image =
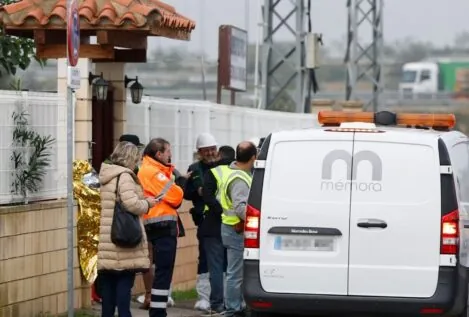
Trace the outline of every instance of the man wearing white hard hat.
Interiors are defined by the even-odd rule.
[[[210,311],[210,286],[208,268],[205,252],[203,240],[200,235],[200,225],[204,219],[205,205],[202,194],[203,182],[204,174],[217,163],[218,159],[217,143],[213,135],[209,133],[202,133],[197,137],[196,144],[197,153],[199,160],[188,167],[188,172],[192,172],[191,176],[187,181],[184,192],[184,199],[192,201],[193,205],[190,211],[194,222],[198,228],[197,233],[197,237],[199,241],[198,278],[197,279],[196,288],[198,295],[198,299],[195,305],[195,309],[203,311]]]

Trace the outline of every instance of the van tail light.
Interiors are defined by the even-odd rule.
[[[459,212],[460,211],[456,210],[450,213],[443,216],[441,222],[441,249],[440,254],[448,254],[455,255],[458,253],[459,245]]]
[[[420,309],[420,314],[427,315],[427,314],[434,315],[441,315],[444,311],[443,309],[439,308],[430,307],[428,308],[424,308]]]
[[[244,248],[259,248],[259,241],[260,219],[260,211],[250,205],[247,205],[245,221],[244,236]]]
[[[254,308],[259,308],[264,309],[271,308],[272,306],[272,302],[258,301],[254,301],[250,303],[250,306]]]

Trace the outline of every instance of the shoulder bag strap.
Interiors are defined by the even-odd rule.
[[[119,186],[120,177],[123,173],[119,174],[117,177],[116,186],[115,193],[116,197],[116,201],[119,200],[120,195],[119,194],[118,190]]]

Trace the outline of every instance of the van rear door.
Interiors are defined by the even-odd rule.
[[[270,142],[269,153],[265,168],[260,225],[260,278],[263,289],[268,292],[278,293],[346,295],[348,278],[348,253],[350,198],[350,190],[346,189],[347,180],[351,177],[353,133],[327,132],[320,130],[312,130],[301,132],[285,132],[273,134]]]
[[[352,179],[350,229],[349,295],[374,296],[419,297],[423,298],[433,296],[437,286],[439,267],[441,212],[440,189],[440,174],[437,135],[388,131],[384,133],[355,133]]]

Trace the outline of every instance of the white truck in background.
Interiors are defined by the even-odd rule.
[[[422,97],[431,98],[438,94],[445,95],[457,99],[465,99],[469,98],[469,58],[462,58],[430,59],[418,62],[405,63],[402,68],[402,74],[399,88],[400,96],[405,99],[416,99]]]

